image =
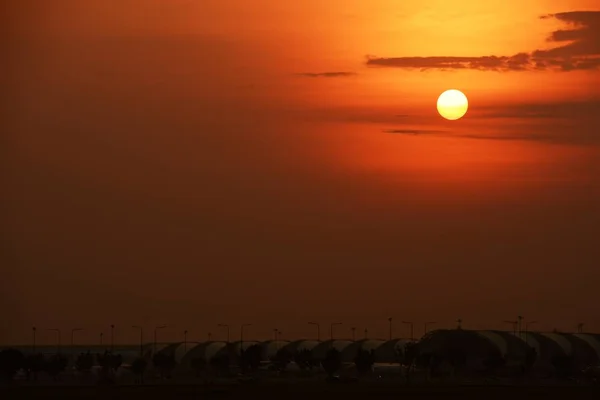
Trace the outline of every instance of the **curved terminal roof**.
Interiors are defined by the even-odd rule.
[[[589,334],[578,333],[572,335],[577,338],[586,342],[594,351],[598,359],[600,360],[600,340],[594,335]]]
[[[298,341],[293,341],[287,344],[285,347],[286,350],[293,354],[303,350],[307,350],[312,351],[315,347],[321,343],[321,342],[313,340],[296,340]]]
[[[263,360],[269,360],[277,355],[280,350],[285,348],[288,352],[287,347],[290,343],[289,341],[282,341],[270,340],[272,341],[261,342],[260,344],[262,352],[261,351],[261,356]]]
[[[407,339],[393,339],[384,342],[376,349],[375,354],[376,358],[376,362],[385,363],[398,363],[398,352],[403,351],[406,344],[412,342]]]
[[[375,352],[378,347],[382,345],[385,342],[381,340],[375,340],[365,339],[361,340],[352,342],[342,350],[341,355],[343,362],[353,362],[358,354],[358,352],[364,350],[369,351],[373,350]]]
[[[354,342],[347,340],[329,340],[320,343],[312,349],[312,357],[317,360],[321,360],[325,359],[328,351],[333,348],[337,349],[341,353],[343,353],[344,349],[352,344]]]
[[[217,341],[211,341],[198,344],[186,352],[181,361],[182,367],[189,367],[191,364],[191,360],[197,358],[201,358],[208,362],[215,356],[218,354],[221,349],[227,346],[227,342]]]

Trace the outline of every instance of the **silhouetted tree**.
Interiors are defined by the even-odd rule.
[[[153,365],[159,372],[161,378],[170,378],[172,372],[176,365],[176,361],[173,355],[169,355],[162,353],[156,353],[152,359]]]
[[[342,364],[341,359],[341,352],[334,348],[331,348],[326,354],[325,359],[321,361],[321,365],[331,379],[340,369]]]
[[[89,373],[91,370],[94,364],[94,358],[92,354],[88,351],[87,353],[82,353],[78,356],[75,364],[78,371],[84,373]]]
[[[139,383],[143,384],[144,382],[144,374],[147,366],[147,362],[146,359],[142,358],[138,358],[133,361],[131,368],[132,372],[136,375],[136,379]]]
[[[191,368],[195,371],[196,375],[198,378],[201,374],[206,368],[206,361],[204,358],[200,357],[196,357],[191,360],[190,364]]]
[[[365,375],[372,370],[375,360],[375,355],[374,350],[369,351],[362,349],[358,351],[354,361],[356,368],[358,374],[362,376]]]
[[[210,367],[220,375],[225,375],[229,373],[230,361],[230,357],[226,354],[220,354],[210,359]]]
[[[13,378],[17,371],[24,367],[25,357],[23,353],[15,349],[10,348],[0,351],[0,371],[3,380],[12,381]]]
[[[27,375],[27,380],[33,378],[33,380],[37,380],[38,373],[44,370],[44,364],[45,362],[43,354],[38,353],[36,354],[30,354],[25,357],[24,364],[24,369]]]
[[[293,356],[291,352],[284,348],[283,348],[276,352],[275,357],[272,357],[271,362],[273,366],[276,371],[284,371],[289,363],[293,360]]]
[[[247,348],[242,350],[240,360],[240,366],[243,371],[249,370],[254,371],[258,369],[260,365],[261,361],[261,356],[262,350],[259,344],[254,344]]]
[[[305,371],[308,370],[312,370],[317,364],[317,363],[312,356],[312,352],[307,349],[303,349],[295,353],[294,360],[295,362],[301,370]]]
[[[60,354],[55,354],[46,359],[44,363],[44,370],[53,380],[57,380],[60,374],[64,372],[68,364],[68,359],[64,356]]]
[[[401,353],[400,364],[405,367],[406,381],[410,383],[411,374],[414,368],[417,361],[419,355],[419,351],[418,344],[414,342],[407,342],[404,346]]]

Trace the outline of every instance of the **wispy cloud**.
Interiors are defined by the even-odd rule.
[[[559,71],[588,70],[600,69],[600,11],[577,11],[545,15],[540,18],[545,19],[555,19],[566,23],[570,29],[562,29],[552,32],[548,38],[549,42],[559,45],[549,50],[535,50],[528,53],[520,53],[508,56],[498,56],[494,55],[475,57],[450,56],[410,57],[368,57],[366,64],[373,67],[388,67],[427,70],[431,69],[448,70],[469,69],[473,70],[506,72],[511,71],[535,71],[554,70]]]
[[[333,72],[328,72],[312,73],[308,72],[300,73],[295,74],[295,75],[304,77],[315,78],[328,78],[343,77],[347,77],[356,75],[357,74],[353,72],[343,71],[337,71]]]

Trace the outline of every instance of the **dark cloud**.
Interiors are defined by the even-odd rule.
[[[384,130],[385,133],[396,134],[412,135],[433,134],[443,134],[448,132],[436,130],[411,129],[387,129],[389,130]]]
[[[552,32],[547,41],[561,45],[547,50],[535,50],[530,53],[520,53],[510,56],[452,57],[443,56],[421,57],[393,57],[389,58],[377,57],[367,57],[367,65],[375,67],[386,67],[418,69],[425,71],[430,69],[445,70],[468,69],[486,71],[516,71],[555,70],[559,71],[590,70],[600,69],[600,11],[579,11],[545,15],[540,18],[545,19],[552,18],[566,23],[570,29],[563,29]]]
[[[300,76],[312,78],[318,78],[322,77],[327,78],[344,77],[353,76],[357,74],[353,72],[341,71],[337,71],[336,72],[332,72],[310,73],[299,73],[295,75]]]
[[[552,143],[553,142],[561,142],[561,138],[553,135],[542,133],[530,132],[503,134],[492,133],[488,134],[468,133],[438,130],[423,130],[401,129],[389,129],[382,131],[385,133],[410,135],[414,135],[414,136],[426,134],[441,137],[447,137],[467,139],[484,140],[509,141],[536,141]]]

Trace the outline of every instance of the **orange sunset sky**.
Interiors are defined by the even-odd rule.
[[[84,327],[80,340],[91,342],[112,323],[120,327],[118,342],[136,341],[131,325],[168,324],[163,338],[174,341],[187,328],[192,339],[202,339],[220,323],[253,323],[250,335],[262,340],[278,327],[289,338],[313,335],[309,320],[344,322],[346,337],[353,325],[385,338],[388,317],[449,327],[462,317],[465,328],[511,329],[503,321],[519,315],[539,321],[539,329],[573,330],[579,321],[592,331],[600,330],[597,308],[600,273],[600,11],[597,0],[460,1],[422,0],[307,0],[292,2],[277,0],[16,0],[4,5],[1,42],[8,55],[2,82],[2,281],[0,342],[27,343],[32,325],[48,328]],[[470,109],[462,120],[446,121],[436,113],[436,99],[445,89],[459,89],[468,96]],[[41,335],[39,342],[53,343],[53,335]]]

